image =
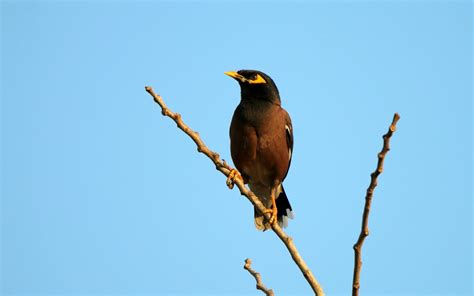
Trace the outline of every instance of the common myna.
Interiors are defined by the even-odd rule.
[[[256,70],[241,70],[237,72],[226,72],[225,74],[237,80],[241,89],[241,100],[234,113],[230,128],[231,155],[234,163],[243,180],[258,197],[271,215],[269,222],[256,208],[254,209],[255,225],[258,230],[266,230],[271,228],[271,224],[277,221],[282,227],[286,227],[288,223],[288,218],[293,218],[292,208],[287,197],[282,185],[290,167],[293,145],[293,131],[290,116],[282,107],[278,89],[273,81],[268,75]],[[230,179],[235,176],[237,172],[231,172]]]

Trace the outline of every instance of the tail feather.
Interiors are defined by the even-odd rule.
[[[286,228],[288,225],[288,219],[293,219],[294,217],[291,206],[285,191],[282,185],[280,185],[281,187],[281,191],[277,199],[276,200],[276,204],[278,212],[277,214],[278,222],[281,227]]]

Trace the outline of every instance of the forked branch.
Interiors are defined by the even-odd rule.
[[[232,168],[220,158],[219,154],[210,150],[203,142],[198,133],[189,128],[183,121],[180,114],[172,112],[166,105],[161,97],[155,93],[151,87],[148,86],[144,88],[153,98],[156,103],[161,107],[163,115],[169,117],[174,120],[178,127],[192,139],[196,143],[198,151],[206,155],[215,165],[216,169],[228,177]],[[277,236],[282,240],[294,261],[297,265],[314,292],[316,296],[323,296],[324,293],[320,285],[297,250],[292,238],[285,233],[277,223],[272,225],[272,229]],[[248,189],[246,187],[241,179],[237,178],[233,180],[239,189],[241,194],[247,197],[252,204],[269,220],[270,216],[265,207],[254,193]]]
[[[371,175],[371,181],[366,193],[364,210],[363,213],[361,231],[357,241],[353,247],[354,251],[354,267],[352,291],[352,296],[359,296],[360,279],[360,275],[362,264],[361,253],[363,244],[365,239],[369,234],[368,221],[372,199],[375,188],[377,185],[377,178],[383,171],[383,166],[386,154],[390,149],[390,140],[392,135],[396,130],[396,124],[400,118],[399,114],[395,113],[391,124],[387,133],[383,137],[383,147],[381,151],[378,155],[378,161],[376,170]]]
[[[256,287],[259,291],[260,290],[268,296],[274,296],[274,293],[272,289],[267,289],[264,285],[262,281],[260,273],[257,272],[251,268],[251,259],[247,258],[245,261],[244,269],[245,269],[255,278],[256,282]]]

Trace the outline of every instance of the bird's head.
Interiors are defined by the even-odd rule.
[[[280,98],[278,90],[275,84],[271,78],[263,72],[255,70],[240,70],[236,72],[230,71],[224,73],[227,75],[237,80],[241,88],[241,96],[242,100],[260,100],[269,101],[273,103],[280,104]]]

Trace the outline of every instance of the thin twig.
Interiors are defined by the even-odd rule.
[[[352,291],[352,296],[359,296],[360,278],[360,274],[362,265],[361,252],[364,241],[369,234],[368,221],[373,193],[377,184],[377,178],[383,171],[383,166],[386,154],[390,149],[390,139],[392,135],[396,130],[396,125],[400,117],[398,113],[395,113],[391,124],[387,133],[383,137],[383,147],[381,151],[378,155],[378,161],[376,170],[371,175],[371,181],[366,193],[364,210],[362,220],[361,232],[356,243],[353,246],[355,256],[354,257],[354,267]]]
[[[252,263],[251,259],[247,258],[245,261],[244,269],[245,269],[255,278],[256,282],[256,287],[259,291],[260,290],[268,296],[274,296],[274,293],[272,289],[267,289],[264,285],[262,281],[260,273],[257,272],[251,268],[251,263]]]
[[[168,109],[161,96],[155,94],[152,88],[146,85],[145,89],[153,98],[156,103],[161,107],[163,115],[169,117],[175,121],[178,127],[190,137],[196,143],[198,152],[205,154],[214,164],[217,170],[224,174],[227,178],[232,168],[220,158],[219,154],[210,150],[203,142],[198,133],[189,128],[183,121],[180,114],[175,113]],[[277,223],[272,224],[272,229],[285,245],[294,261],[297,265],[314,292],[316,296],[323,296],[324,293],[320,285],[312,273],[299,253],[291,237],[286,234]],[[266,212],[266,208],[255,194],[247,188],[241,179],[235,177],[234,181],[235,185],[239,188],[241,195],[246,196],[253,205],[269,220],[271,218],[270,213]]]

